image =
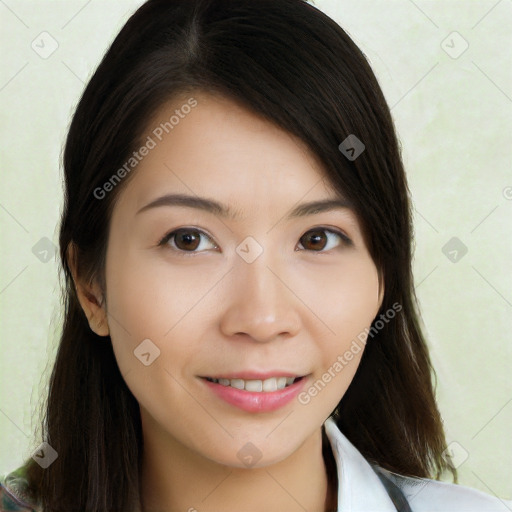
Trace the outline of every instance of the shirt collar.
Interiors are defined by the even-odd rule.
[[[366,459],[339,429],[333,418],[329,417],[324,424],[326,433],[331,445],[337,468],[338,482],[338,512],[360,512],[374,510],[381,512],[397,512],[395,507],[379,478]]]

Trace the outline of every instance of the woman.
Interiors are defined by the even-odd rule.
[[[390,113],[376,79],[360,50],[337,24],[303,0],[149,0],[131,17],[112,45],[85,90],[71,123],[64,154],[65,200],[60,232],[60,254],[65,276],[65,314],[63,332],[51,379],[44,425],[45,441],[24,466],[3,479],[2,496],[4,510],[79,511],[342,511],[502,511],[507,503],[478,491],[436,480],[447,470],[457,473],[443,454],[447,447],[432,384],[433,369],[418,319],[411,272],[411,218],[407,184]]]

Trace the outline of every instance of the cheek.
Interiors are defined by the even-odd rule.
[[[192,309],[191,304],[199,300],[197,288],[189,278],[194,273],[187,273],[148,258],[146,250],[132,249],[117,249],[113,243],[107,254],[106,269],[107,304],[109,328],[115,357],[126,384],[141,405],[165,422],[171,422],[166,415],[169,410],[180,406],[187,398],[179,383],[187,381],[190,366],[197,352],[196,340],[200,339],[199,333],[190,328],[189,313]]]
[[[328,354],[333,349],[342,350],[345,344],[371,324],[380,307],[378,276],[377,270],[369,255],[353,252],[334,264],[319,264],[314,266],[310,265],[299,270],[295,273],[294,293],[303,300],[313,313],[311,317],[317,325],[311,324],[311,328],[318,332],[318,324],[323,326],[326,333],[325,339],[329,347]]]
[[[369,256],[363,258],[354,256],[355,257],[337,270],[330,269],[329,276],[325,276],[325,284],[322,294],[318,294],[316,303],[322,319],[329,330],[328,334],[320,338],[321,363],[314,377],[313,387],[305,390],[304,403],[311,401],[320,393],[328,408],[333,409],[345,393],[355,375],[365,348],[367,333],[380,307],[378,276],[377,270]]]
[[[345,342],[348,338],[352,339],[371,324],[380,307],[378,279],[376,270],[373,264],[362,262],[351,267],[349,272],[341,276],[337,284],[332,286],[331,296],[336,296],[339,300],[330,307],[330,318],[334,331],[340,342]]]
[[[208,289],[208,284],[199,272],[187,271],[178,265],[169,264],[162,258],[151,258],[146,254],[147,250],[134,249],[123,252],[123,258],[118,258],[114,249],[107,259],[107,295],[109,312],[114,320],[114,329],[116,323],[137,338],[149,338],[162,339],[183,318],[188,314],[201,299]]]
[[[148,367],[160,366],[169,348],[165,343],[167,334],[183,315],[183,288],[179,282],[179,276],[173,275],[163,276],[158,266],[145,263],[145,250],[125,248],[112,243],[107,253],[106,270],[107,306],[110,334],[117,361],[122,373],[126,374],[134,368],[140,370],[141,361],[135,358],[149,352],[150,356],[143,356],[156,364]],[[179,351],[180,347],[173,345],[172,348]]]
[[[121,248],[112,243],[107,254],[106,269],[107,305],[111,339],[118,365],[125,376],[133,369],[138,370],[130,375],[133,381],[140,373],[141,361],[137,358],[137,354],[151,353],[145,358],[155,362],[145,370],[168,369],[173,375],[185,377],[194,360],[201,351],[202,327],[209,321],[209,312],[205,308],[210,300],[218,303],[207,293],[221,277],[214,272],[201,271],[190,265],[171,263],[160,257],[156,258],[149,254],[147,249]],[[212,313],[219,310],[210,308]],[[170,378],[165,374],[163,380]]]
[[[365,340],[364,335],[378,312],[380,305],[378,274],[373,262],[369,258],[355,262],[351,267],[351,272],[343,279],[343,283],[340,287],[340,294],[342,302],[338,307],[338,314],[333,316],[334,330],[338,339],[336,346],[337,352],[345,352],[354,344]]]

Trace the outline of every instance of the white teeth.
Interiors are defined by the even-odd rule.
[[[261,392],[263,389],[263,382],[260,380],[249,380],[245,382],[245,390],[248,391],[257,392]]]
[[[277,380],[277,388],[280,389],[284,389],[284,386],[285,388],[287,382],[287,378],[285,377],[279,377]]]
[[[277,379],[275,378],[270,378],[263,381],[262,386],[264,392],[272,392],[277,390]]]
[[[231,379],[230,382],[231,387],[233,387],[237,389],[243,390],[245,386],[245,381],[241,379]]]
[[[272,392],[283,389],[291,384],[295,381],[295,377],[274,377],[264,380],[262,380],[224,379],[226,378],[216,379],[209,379],[214,382],[224,386],[230,386],[237,389],[253,392]]]

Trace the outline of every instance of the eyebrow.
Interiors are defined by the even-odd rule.
[[[159,207],[168,206],[177,206],[188,207],[203,210],[226,219],[237,220],[241,218],[239,211],[234,211],[228,206],[222,204],[212,199],[196,196],[192,196],[184,194],[168,194],[157,198],[138,210],[137,214]],[[285,218],[290,219],[320,213],[337,209],[350,209],[351,205],[346,199],[340,198],[334,198],[314,201],[300,204],[291,210]]]

